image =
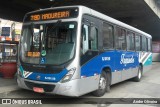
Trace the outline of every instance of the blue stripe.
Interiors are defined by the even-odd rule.
[[[138,59],[139,55],[138,52],[130,52],[114,50],[112,51],[108,51],[101,54],[95,57],[89,61],[84,65],[81,68],[81,76],[85,76],[89,77],[90,76],[94,76],[95,72],[96,73],[100,74],[103,68],[108,67],[110,68],[112,72],[115,72],[115,70],[117,71],[121,71],[125,69],[125,70],[139,66],[139,60],[138,62],[139,57]]]
[[[68,70],[66,69],[62,70],[60,73],[54,74],[50,74],[40,73],[32,72],[32,74],[27,77],[27,79],[39,81],[50,82],[58,82],[67,74]],[[22,73],[22,75],[24,71],[22,66],[20,66],[20,70]],[[38,75],[40,78],[37,78]]]
[[[37,73],[33,72],[30,76],[29,75],[27,79],[35,80],[39,81],[50,82],[58,82],[66,75],[68,71],[66,69],[61,72],[57,74],[49,74]],[[40,77],[38,80],[37,76],[41,76]]]

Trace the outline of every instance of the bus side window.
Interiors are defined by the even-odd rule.
[[[143,36],[142,37],[142,51],[147,51],[147,38]]]
[[[113,49],[113,35],[114,37],[113,32],[113,26],[112,26],[108,24],[104,23],[103,26],[103,45],[104,49]]]
[[[141,47],[140,49],[141,46],[140,45],[140,35],[137,35],[136,33],[135,40],[136,51],[140,51]]]
[[[134,37],[135,34],[129,31],[127,33],[127,50],[135,51],[133,50],[135,50]]]
[[[81,50],[82,54],[84,54],[88,51],[89,47],[89,42],[88,38],[89,34],[89,26],[87,25],[83,25],[82,28],[81,42]]]
[[[126,31],[123,29],[116,27],[116,32],[115,39],[115,43],[116,49],[121,50],[126,50],[126,39],[125,41],[126,35]]]
[[[91,50],[97,50],[98,48],[98,30],[99,29],[95,28],[94,33],[94,38],[92,42],[91,40]]]

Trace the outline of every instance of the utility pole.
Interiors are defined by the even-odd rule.
[[[11,33],[12,41],[15,41],[15,22],[13,22],[11,26]]]
[[[0,37],[1,35],[2,31],[1,22],[1,18],[0,20]]]

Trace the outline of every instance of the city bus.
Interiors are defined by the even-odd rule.
[[[34,11],[27,13],[24,17],[21,37],[19,46],[17,82],[19,87],[36,92],[40,93],[44,93],[76,97],[89,93],[93,93],[94,96],[100,97],[110,90],[111,85],[115,84],[128,79],[132,79],[138,82],[141,80],[142,74],[150,69],[152,64],[152,58],[151,45],[152,37],[148,34],[131,26],[117,20],[94,10],[90,8],[83,6],[66,6],[42,9]]]

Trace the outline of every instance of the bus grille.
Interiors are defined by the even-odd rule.
[[[26,86],[31,89],[33,89],[33,87],[36,87],[43,88],[45,92],[52,92],[54,90],[55,86],[55,85],[41,84],[39,84],[31,82],[25,81]]]

